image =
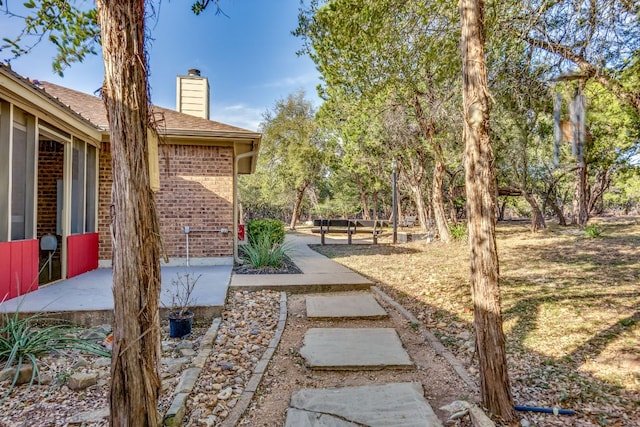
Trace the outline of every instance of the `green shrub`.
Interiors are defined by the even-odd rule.
[[[0,326],[0,362],[4,364],[3,368],[9,368],[13,366],[17,368],[12,382],[6,394],[3,398],[9,395],[15,386],[19,376],[19,371],[23,364],[29,363],[34,367],[29,386],[39,377],[38,359],[41,355],[64,350],[78,350],[109,357],[110,353],[97,343],[77,337],[81,329],[65,324],[42,325],[45,321],[39,313],[23,318],[19,318],[19,306],[13,314],[4,314]]]
[[[269,238],[270,245],[277,244],[282,244],[284,241],[285,233],[284,224],[280,221],[276,219],[263,219],[259,220],[252,220],[247,223],[247,236],[249,244],[261,243],[263,234]]]
[[[244,254],[243,259],[255,268],[266,267],[280,268],[283,264],[286,254],[287,249],[286,245],[278,243],[272,243],[269,235],[265,233],[260,236],[257,241],[248,243],[242,247]]]
[[[452,225],[449,228],[451,236],[454,241],[463,241],[467,239],[467,227],[466,223],[460,223]]]
[[[595,238],[601,237],[602,233],[602,229],[596,224],[591,224],[586,226],[584,230],[588,237]]]

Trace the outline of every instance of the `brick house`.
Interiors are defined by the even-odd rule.
[[[19,76],[4,65],[0,65],[0,301],[37,289],[38,285],[65,278],[70,278],[99,267],[110,267],[112,251],[110,225],[111,185],[112,181],[108,122],[101,98],[54,84],[29,80]],[[231,264],[237,254],[238,211],[237,194],[237,175],[253,173],[262,134],[208,120],[209,90],[208,81],[195,70],[189,70],[189,74],[177,77],[177,105],[180,112],[154,106],[152,110],[158,126],[159,138],[150,137],[150,170],[158,209],[164,249],[171,265],[202,265]]]

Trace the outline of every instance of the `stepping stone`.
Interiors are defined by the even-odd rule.
[[[370,293],[363,293],[361,292],[342,295],[335,295],[329,296],[325,295],[311,296],[306,296],[306,303],[307,317],[318,319],[343,318],[376,319],[388,317],[387,312],[382,308]]]
[[[309,367],[313,369],[338,370],[400,368],[412,368],[413,364],[404,348],[395,329],[391,328],[311,328],[306,332],[300,353],[305,359]]]
[[[393,383],[388,385],[316,389],[303,389],[295,392],[292,396],[285,423],[285,427],[345,427],[350,426],[393,427],[442,427],[442,424],[424,398],[422,388],[419,383]]]

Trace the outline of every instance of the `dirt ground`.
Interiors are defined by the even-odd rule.
[[[280,343],[254,400],[238,426],[283,426],[286,416],[286,411],[292,392],[302,388],[317,388],[370,385],[379,385],[395,382],[421,382],[425,397],[441,420],[446,420],[449,414],[440,410],[440,407],[460,399],[473,400],[477,397],[456,374],[446,360],[437,354],[431,346],[425,343],[425,339],[405,317],[378,297],[378,301],[390,315],[388,319],[376,320],[315,320],[306,318],[305,295],[290,295],[288,299],[288,321]],[[342,328],[383,327],[396,329],[406,350],[415,364],[415,369],[400,370],[396,369],[345,371],[319,371],[308,369],[299,353],[305,332],[310,328],[323,328],[321,327]],[[459,426],[470,425],[464,418],[450,425]]]

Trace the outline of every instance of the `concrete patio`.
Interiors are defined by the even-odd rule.
[[[22,314],[43,312],[45,317],[61,318],[83,325],[95,325],[112,322],[113,314],[112,269],[97,269],[72,278],[47,285],[35,291],[0,304],[0,312],[14,313],[18,308]],[[193,279],[199,277],[192,295],[192,308],[198,319],[210,320],[221,314],[230,280],[232,266],[161,267],[162,282],[161,307],[171,305],[172,283],[178,275],[191,274]]]

